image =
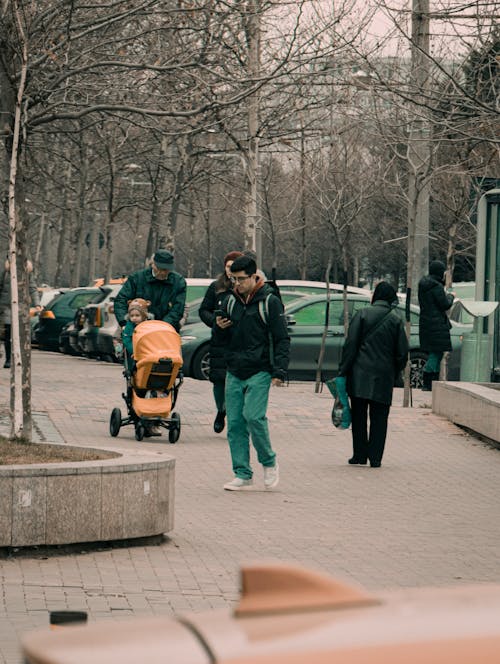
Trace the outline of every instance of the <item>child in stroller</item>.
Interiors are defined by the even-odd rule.
[[[182,361],[180,336],[170,324],[160,321],[144,319],[140,322],[134,324],[130,317],[133,300],[129,306],[129,321],[133,330],[130,336],[132,349],[126,334],[123,335],[124,347],[124,373],[127,383],[127,390],[122,395],[127,406],[128,417],[122,418],[120,408],[113,409],[110,420],[110,435],[117,436],[121,427],[132,423],[135,428],[135,436],[138,441],[155,434],[154,429],[162,427],[169,431],[169,443],[175,443],[179,439],[181,426],[180,415],[172,411],[176,402],[179,388],[182,383]],[[144,317],[147,313],[147,303],[143,299],[140,313]]]

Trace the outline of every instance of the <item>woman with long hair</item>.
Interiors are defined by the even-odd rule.
[[[224,349],[220,337],[214,329],[215,317],[215,311],[223,308],[224,302],[231,292],[233,285],[230,268],[235,259],[243,255],[240,251],[230,251],[224,258],[224,270],[209,286],[200,307],[199,314],[202,321],[213,330],[210,345],[210,361],[209,378],[213,385],[213,391],[217,412],[213,426],[215,433],[221,433],[225,426],[225,399],[224,394],[225,390],[226,368],[224,356]]]

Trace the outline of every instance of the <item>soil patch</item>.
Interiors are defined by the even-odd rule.
[[[82,448],[64,447],[64,446],[41,443],[17,442],[11,442],[0,436],[0,465],[38,464],[67,462],[90,461],[115,458],[119,455],[112,452],[89,450]]]

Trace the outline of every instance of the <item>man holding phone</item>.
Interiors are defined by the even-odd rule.
[[[279,481],[279,467],[271,444],[266,414],[270,385],[281,386],[286,378],[288,365],[290,344],[283,306],[279,298],[273,294],[257,272],[255,259],[243,255],[232,263],[231,271],[234,282],[234,292],[225,302],[221,315],[216,316],[216,323],[225,342],[225,356],[227,367],[226,388],[225,393],[229,442],[234,478],[223,486],[225,490],[237,491],[250,487],[253,483],[249,444],[250,437],[257,453],[257,457],[264,469],[264,485],[266,489],[276,488]]]

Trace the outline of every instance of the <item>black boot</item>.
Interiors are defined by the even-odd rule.
[[[427,372],[423,371],[422,391],[432,391],[432,382],[433,376],[436,375],[432,372]]]
[[[216,418],[215,418],[213,427],[215,432],[220,434],[223,430],[225,426],[225,418],[226,412],[224,411],[218,411]]]

